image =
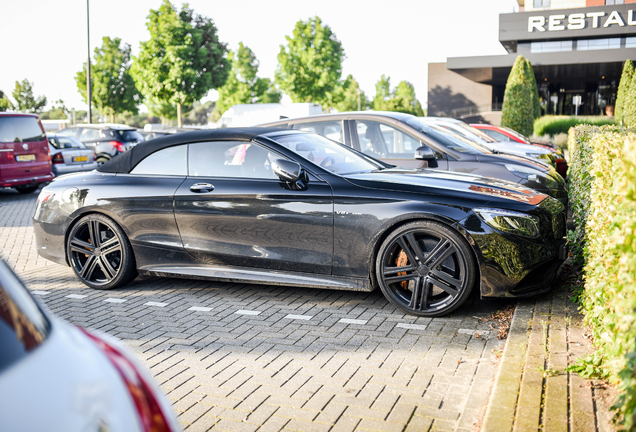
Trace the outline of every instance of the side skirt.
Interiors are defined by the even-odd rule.
[[[368,278],[355,278],[327,275],[303,273],[281,272],[248,268],[228,268],[217,266],[202,266],[149,265],[138,268],[139,274],[166,277],[209,280],[225,282],[245,283],[302,287],[313,288],[341,290],[370,292],[374,290]]]

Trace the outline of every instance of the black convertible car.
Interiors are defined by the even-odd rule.
[[[467,174],[396,168],[319,135],[299,131],[261,128],[243,128],[191,132],[147,141],[89,173],[72,174],[57,179],[41,191],[33,220],[38,250],[43,257],[71,267],[87,286],[101,290],[123,286],[139,274],[349,290],[370,291],[379,286],[388,300],[403,311],[420,316],[437,316],[454,310],[464,302],[476,284],[483,297],[524,296],[547,291],[565,257],[565,207],[555,199],[513,183]]]

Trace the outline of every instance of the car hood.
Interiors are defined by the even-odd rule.
[[[485,143],[484,145],[493,150],[500,152],[518,154],[522,155],[533,154],[537,154],[552,153],[547,149],[529,144],[518,143],[512,142],[496,142],[494,143]]]
[[[542,161],[525,156],[506,153],[501,153],[499,154],[482,154],[476,155],[477,160],[481,162],[497,163],[502,164],[515,164],[533,168],[542,172],[550,172],[550,166]]]
[[[428,169],[420,170],[408,170],[397,168],[393,168],[364,173],[345,175],[346,180],[357,186],[370,188],[441,195],[449,195],[462,196],[466,198],[479,199],[508,200],[536,205],[543,201],[547,196],[536,191],[512,182],[472,174],[453,172],[443,172]]]

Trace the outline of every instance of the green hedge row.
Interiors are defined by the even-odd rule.
[[[583,124],[599,126],[617,124],[612,117],[592,116],[588,117],[582,116],[577,117],[565,116],[557,116],[549,115],[541,117],[534,122],[534,135],[539,136],[549,135],[554,136],[561,133],[567,134],[570,128]]]
[[[585,125],[571,130],[569,137],[570,170],[568,174],[570,185],[570,201],[577,231],[569,234],[573,247],[574,260],[584,266],[584,287],[579,299],[588,324],[592,330],[597,350],[592,356],[579,365],[579,371],[596,373],[608,377],[619,388],[619,397],[614,406],[619,427],[626,430],[636,430],[636,154],[636,130],[629,130],[615,126],[596,127]]]

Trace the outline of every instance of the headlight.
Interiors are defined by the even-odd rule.
[[[498,230],[525,237],[532,238],[538,238],[540,233],[539,228],[539,222],[537,218],[527,214],[505,210],[489,208],[476,208],[472,210],[486,223],[490,226]]]
[[[551,189],[559,188],[559,183],[551,177],[538,170],[520,165],[505,164],[505,166],[511,173],[520,178],[521,178],[536,182]]]

